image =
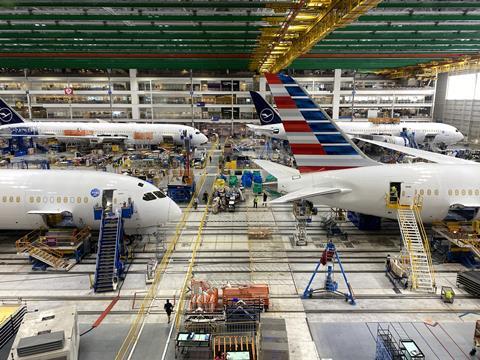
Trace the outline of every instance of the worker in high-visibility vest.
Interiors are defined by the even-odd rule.
[[[397,203],[398,199],[398,191],[396,187],[395,186],[391,186],[390,193],[390,203]]]

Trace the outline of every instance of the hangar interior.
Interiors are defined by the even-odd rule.
[[[215,360],[358,359],[475,359],[480,341],[480,211],[480,147],[480,2],[453,0],[250,0],[36,1],[18,0],[0,2],[0,314],[0,359],[211,359]]]

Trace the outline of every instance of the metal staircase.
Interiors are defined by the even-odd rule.
[[[104,212],[102,216],[102,221],[99,235],[94,286],[94,292],[103,292],[114,291],[117,286],[119,278],[122,274],[123,270],[123,263],[120,258],[123,235],[123,220],[120,212],[114,213],[108,213]]]
[[[27,253],[30,257],[38,260],[43,263],[48,265],[58,270],[68,270],[75,264],[63,258],[63,254],[48,246],[37,241],[40,232],[39,230],[35,230],[26,235],[20,239],[16,243],[16,248],[18,253]],[[30,241],[35,238],[35,241]]]
[[[410,281],[412,289],[428,292],[434,292],[436,291],[434,274],[428,240],[420,215],[418,202],[408,206],[397,205],[397,217],[403,241],[404,246],[408,253],[410,269]]]

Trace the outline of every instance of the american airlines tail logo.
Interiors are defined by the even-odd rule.
[[[8,123],[12,120],[13,116],[13,115],[10,109],[6,108],[0,108],[0,121],[4,123]]]
[[[274,116],[274,114],[272,110],[268,108],[264,108],[260,113],[260,116],[263,122],[265,123],[269,123],[273,120]]]

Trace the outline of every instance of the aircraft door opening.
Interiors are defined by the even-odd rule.
[[[102,208],[107,211],[112,211],[113,209],[113,201],[114,189],[106,189],[108,190],[103,190],[102,195]]]

